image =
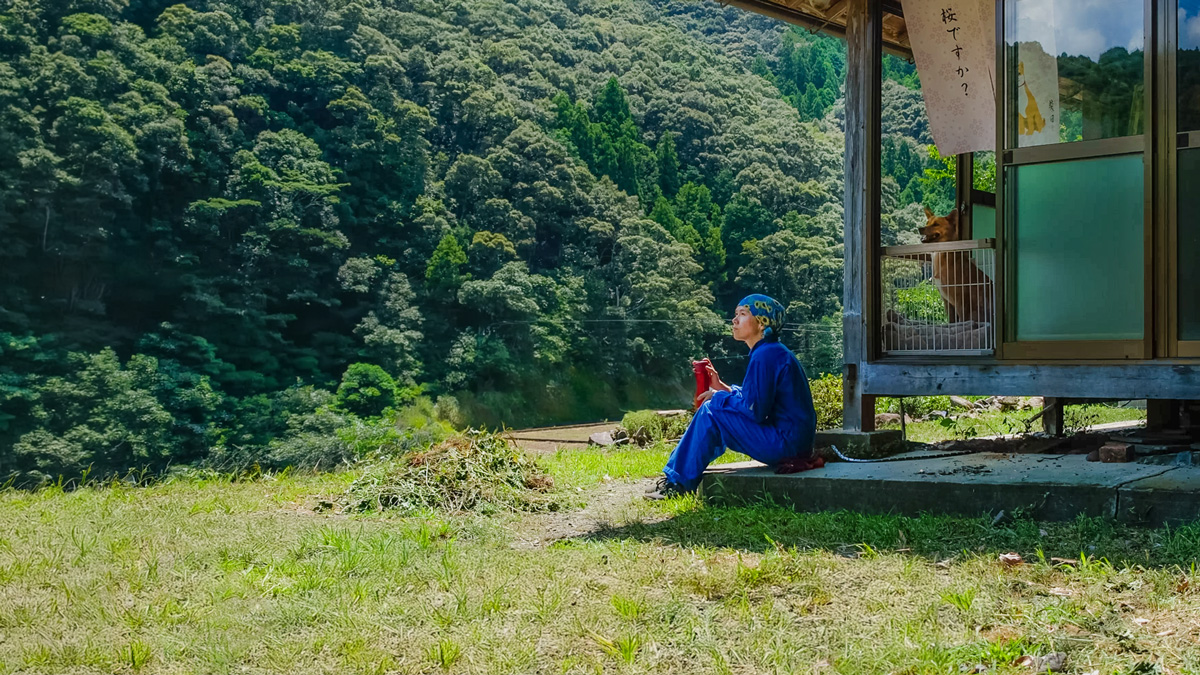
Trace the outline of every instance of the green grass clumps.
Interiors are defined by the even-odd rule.
[[[562,492],[588,507],[554,514],[421,512],[347,517],[305,507],[345,493],[358,472],[265,474],[254,481],[183,475],[142,487],[119,483],[0,492],[0,675],[23,673],[425,673],[601,673],[605,674],[790,673],[943,675],[968,672],[1031,675],[1018,659],[1066,653],[1065,673],[1200,673],[1194,618],[1200,614],[1200,523],[1153,530],[1086,518],[1064,523],[968,518],[799,512],[779,505],[713,506],[691,496],[654,503],[642,501],[640,486],[602,478],[658,472],[669,448],[660,443],[647,448],[569,450],[542,460]],[[478,446],[494,442],[491,437],[466,437]],[[999,558],[1010,551],[1021,555],[1019,564]]]
[[[620,427],[641,444],[670,439],[679,439],[686,430],[692,416],[690,412],[670,416],[660,415],[655,410],[641,410],[626,413],[622,419]]]
[[[503,436],[470,430],[445,440],[425,451],[365,461],[358,478],[353,481],[340,500],[345,509],[351,511],[395,511],[405,514],[429,510],[495,512],[500,510],[527,511],[557,510],[559,503],[551,493],[554,481],[536,462]]]

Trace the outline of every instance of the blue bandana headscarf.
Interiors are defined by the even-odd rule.
[[[737,306],[746,306],[752,315],[763,328],[764,340],[778,340],[785,321],[784,308],[781,303],[770,297],[762,294],[752,294],[742,299]]]

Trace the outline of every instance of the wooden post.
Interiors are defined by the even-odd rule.
[[[1066,399],[1050,397],[1043,397],[1043,412],[1041,418],[1043,429],[1046,434],[1056,437],[1062,436],[1064,431],[1064,407],[1066,403]]]
[[[1161,430],[1166,429],[1176,429],[1180,427],[1180,406],[1179,401],[1171,399],[1148,399],[1146,403],[1147,407],[1147,429]]]
[[[844,283],[843,322],[844,366],[843,371],[843,427],[848,430],[874,430],[874,397],[861,393],[860,374],[872,355],[872,346],[876,337],[872,331],[880,325],[877,313],[880,200],[880,131],[882,48],[882,13],[880,0],[849,0],[846,14],[847,70],[845,109]]]
[[[964,153],[956,156],[956,203],[959,213],[960,239],[968,240],[973,238],[973,225],[972,191],[974,167],[973,162],[973,153]]]

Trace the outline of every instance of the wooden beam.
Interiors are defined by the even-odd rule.
[[[885,14],[883,22],[883,35],[886,42],[901,43],[907,36],[906,24],[904,19],[895,15]]]
[[[880,0],[846,0],[847,78],[845,89],[845,126],[843,360],[843,428],[851,430],[872,430],[874,422],[873,396],[862,390],[860,379],[863,368],[872,357],[872,327],[877,326],[876,308],[880,197],[880,145],[882,42],[882,13]]]
[[[807,11],[775,3],[768,0],[719,0],[723,5],[732,6],[764,15],[802,27],[814,32],[822,32],[845,40],[846,34],[845,25],[825,18],[822,12],[811,9]],[[883,44],[883,50],[887,53],[906,60],[913,59],[911,47],[907,42],[903,45]],[[898,10],[892,14],[899,15]]]
[[[999,395],[1107,399],[1161,399],[1166,398],[1200,400],[1200,366],[1190,364],[1145,362],[1137,364],[1038,364],[1016,365],[988,364],[910,364],[870,363],[859,372],[863,394],[882,396],[959,395]]]
[[[824,13],[827,18],[833,18],[842,16],[849,8],[849,0],[838,0],[827,8]]]
[[[995,248],[995,238],[985,238],[984,239],[928,243],[924,244],[915,244],[890,246],[882,248],[882,254],[886,256],[904,256],[935,252],[970,250],[983,250]]]

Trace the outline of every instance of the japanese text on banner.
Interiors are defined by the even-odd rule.
[[[940,154],[945,156],[995,148],[995,81],[994,72],[995,50],[995,4],[989,0],[904,0],[905,20],[919,75],[933,136]]]

